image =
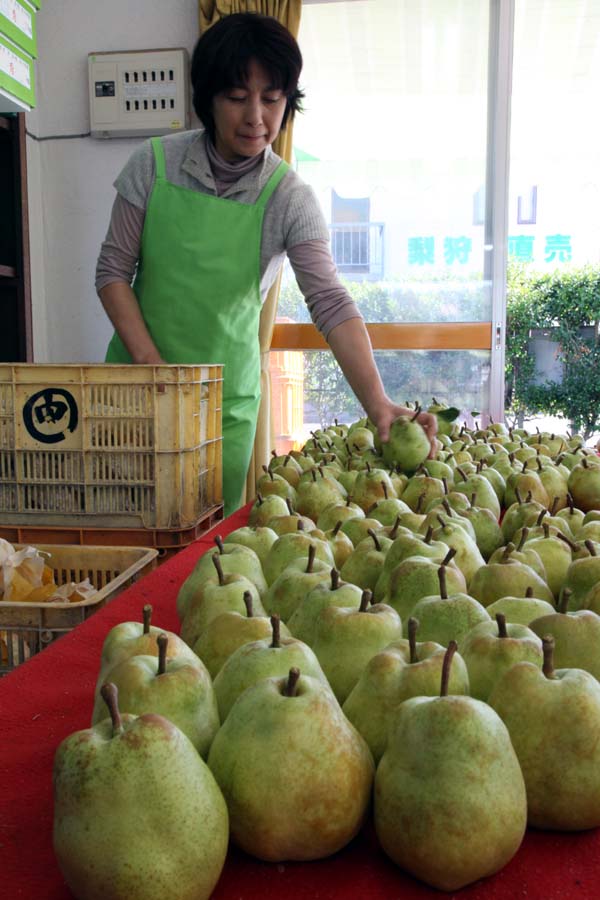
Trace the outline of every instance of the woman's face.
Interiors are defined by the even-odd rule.
[[[226,161],[233,162],[245,158],[256,156],[275,140],[280,130],[287,100],[283,91],[272,86],[267,71],[257,62],[251,59],[248,69],[248,79],[244,86],[231,88],[216,95],[213,100],[213,114],[215,125],[215,145],[218,152]]]

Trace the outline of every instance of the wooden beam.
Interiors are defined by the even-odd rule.
[[[490,350],[492,343],[492,322],[469,323],[423,323],[389,324],[372,323],[367,325],[374,350]],[[328,350],[328,345],[313,324],[297,324],[275,323],[271,346],[271,350]]]

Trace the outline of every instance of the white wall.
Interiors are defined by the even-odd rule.
[[[32,308],[34,323],[34,358],[36,362],[102,361],[112,329],[94,290],[95,265],[101,243],[105,235],[114,196],[112,182],[139,141],[130,139],[95,140],[89,137],[38,142],[29,137],[28,142],[28,173],[32,282]],[[89,131],[87,57],[89,52],[184,47],[191,53],[198,35],[198,0],[47,0],[38,15],[37,109],[27,116],[27,129],[37,136],[82,134]]]

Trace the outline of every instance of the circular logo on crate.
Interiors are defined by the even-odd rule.
[[[51,444],[57,443],[65,439],[66,433],[75,431],[78,424],[78,410],[76,400],[70,392],[62,388],[46,388],[32,395],[23,406],[23,418],[26,429],[30,436],[42,443]]]

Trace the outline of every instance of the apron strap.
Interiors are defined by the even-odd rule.
[[[278,166],[270,177],[258,198],[255,205],[260,208],[264,209],[270,198],[282,179],[286,174],[289,168],[289,164],[282,159]]]
[[[156,171],[156,179],[165,180],[166,176],[166,170],[164,150],[160,137],[151,137],[151,142],[154,154]]]

